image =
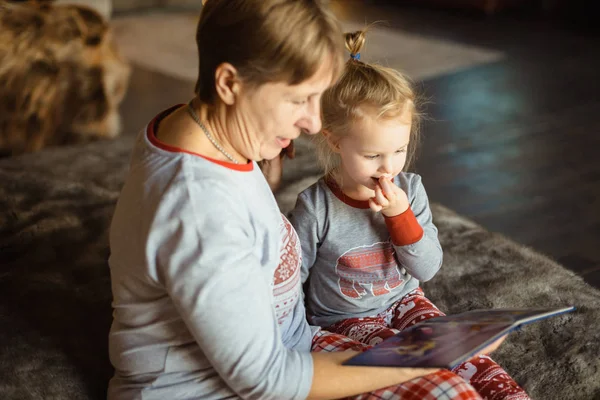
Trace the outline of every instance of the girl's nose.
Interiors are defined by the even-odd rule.
[[[390,174],[393,172],[392,169],[392,164],[391,159],[386,157],[382,161],[382,163],[380,167],[380,171],[383,173]]]

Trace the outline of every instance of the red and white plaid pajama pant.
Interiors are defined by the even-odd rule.
[[[388,399],[419,400],[452,399],[462,400],[471,399],[500,400],[529,400],[529,397],[507,373],[488,356],[481,355],[473,358],[457,366],[450,371],[444,370],[408,381],[401,384],[354,397],[352,399]],[[351,349],[362,351],[410,326],[427,319],[445,315],[426,298],[422,290],[417,288],[385,311],[373,317],[347,319],[339,322],[318,333],[313,340],[313,351],[320,352],[342,351]]]

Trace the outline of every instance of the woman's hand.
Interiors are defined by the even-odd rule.
[[[409,206],[409,202],[406,193],[400,188],[393,183],[388,175],[379,177],[379,183],[375,188],[375,196],[369,200],[369,205],[372,210],[376,212],[380,211],[387,217],[392,217],[400,214],[406,211]]]
[[[280,187],[283,171],[283,159],[286,157],[293,159],[295,156],[294,142],[292,141],[288,147],[284,148],[281,152],[279,156],[271,160],[263,160],[258,163],[260,168],[272,191],[274,192]]]

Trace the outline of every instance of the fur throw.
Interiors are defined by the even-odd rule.
[[[107,381],[113,373],[108,359],[107,335],[111,321],[111,293],[108,266],[108,226],[127,169],[132,138],[122,137],[114,140],[46,150],[38,155],[28,155],[0,160],[0,328],[0,396],[3,400],[54,399],[105,399]],[[534,323],[511,335],[493,356],[528,392],[534,400],[600,400],[600,292],[583,282],[581,278],[540,254],[489,231],[440,205],[432,204],[432,210],[444,251],[444,264],[437,276],[423,286],[427,295],[446,313],[455,313],[469,309],[500,307],[541,307],[573,305],[579,308],[576,312]],[[298,189],[315,180],[319,173],[311,159],[310,147],[301,141],[297,147],[298,158],[288,163],[279,199],[281,206],[287,209],[293,205]]]
[[[100,14],[90,8],[73,5],[54,5],[48,1],[36,1],[16,2],[0,0],[0,155],[15,155],[28,152],[34,152],[48,146],[90,139],[95,137],[112,138],[120,132],[121,126],[118,107],[126,91],[131,69],[117,50],[110,27]]]

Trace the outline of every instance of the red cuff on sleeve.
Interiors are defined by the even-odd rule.
[[[412,244],[418,242],[423,236],[424,232],[410,207],[405,212],[393,217],[384,217],[387,227],[392,239],[393,244],[397,246],[403,246]]]

